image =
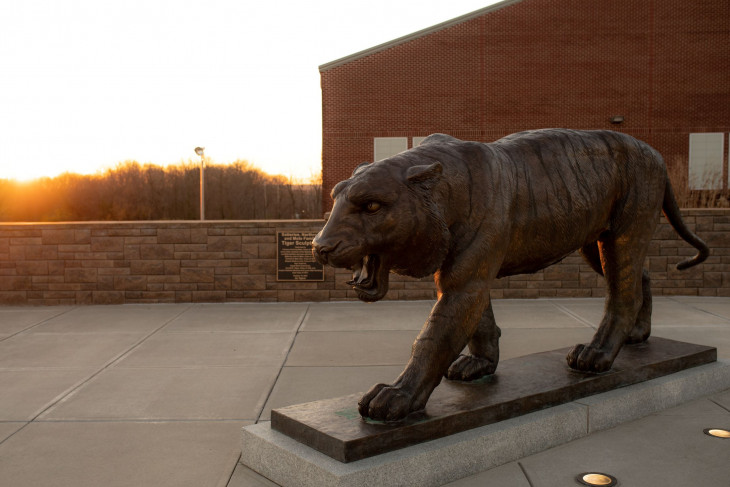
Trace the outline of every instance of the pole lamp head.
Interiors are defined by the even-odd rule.
[[[196,147],[194,150],[197,155],[203,157],[204,153],[204,147]]]

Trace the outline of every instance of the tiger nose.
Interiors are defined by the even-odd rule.
[[[328,260],[328,255],[339,245],[339,241],[334,245],[330,243],[320,241],[316,236],[312,243],[313,253],[316,259],[321,263],[326,264]]]

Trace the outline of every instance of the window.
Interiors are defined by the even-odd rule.
[[[408,137],[383,137],[374,139],[374,161],[378,161],[395,155],[408,149]]]
[[[689,189],[709,190],[718,189],[722,189],[723,185],[722,177],[723,171],[724,141],[724,133],[691,133],[689,143],[689,174],[688,181]]]
[[[424,136],[420,137],[413,137],[412,140],[412,147],[418,147],[423,141],[426,137]]]

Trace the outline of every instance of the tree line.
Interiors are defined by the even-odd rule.
[[[0,179],[0,221],[52,221],[199,220],[200,176],[199,165],[191,161],[164,167],[152,164],[140,164],[134,161],[127,161],[101,173],[86,175],[67,173],[51,178],[41,178],[27,183]],[[302,219],[321,217],[321,179],[303,182],[267,174],[243,160],[225,165],[205,164],[205,220]]]

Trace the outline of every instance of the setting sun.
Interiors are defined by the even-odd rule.
[[[92,174],[128,160],[165,166],[198,159],[192,150],[197,146],[206,146],[206,156],[219,165],[243,159],[270,173],[306,179],[321,170],[321,94],[319,86],[319,65],[495,3],[481,0],[401,2],[376,1],[343,3],[335,0],[317,0],[313,2],[240,2],[229,0],[167,2],[143,0],[121,2],[28,0],[0,4],[3,28],[0,32],[0,107],[0,177],[24,180],[70,172]]]

